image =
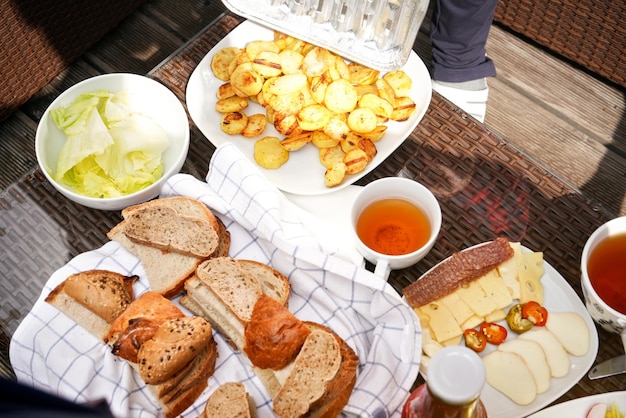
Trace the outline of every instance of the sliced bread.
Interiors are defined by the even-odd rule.
[[[219,240],[216,228],[205,219],[196,217],[179,214],[174,208],[168,206],[165,201],[160,203],[139,208],[133,211],[125,218],[127,224],[123,233],[133,241],[145,245],[153,246],[160,249],[179,253],[200,258],[206,258],[212,255],[218,246]]]
[[[255,416],[253,402],[247,392],[244,385],[239,382],[228,382],[218,387],[211,395],[207,401],[203,412],[199,418],[222,418],[226,417],[233,418],[250,418]]]
[[[182,292],[185,280],[194,273],[198,265],[204,258],[179,252],[164,250],[160,244],[156,245],[134,241],[126,234],[129,223],[126,219],[117,225],[107,234],[108,238],[117,242],[140,260],[149,282],[151,290],[170,298]],[[157,208],[164,207],[186,217],[206,220],[219,237],[213,253],[209,257],[227,256],[230,246],[230,235],[225,226],[219,218],[215,217],[208,207],[198,200],[184,197],[171,197],[173,198],[160,199],[127,208],[122,211],[123,217],[128,218],[139,217],[144,210],[150,207]]]
[[[250,320],[254,306],[261,295],[267,291],[269,296],[276,299],[279,303],[286,304],[289,297],[290,286],[287,278],[269,266],[252,261],[235,259],[228,257],[216,257],[203,261],[196,270],[196,274],[187,279],[185,285],[186,294],[181,300],[181,304],[196,314],[202,316],[210,322],[214,328],[233,344],[237,350],[242,350],[244,345],[244,326]]]
[[[273,399],[273,409],[278,417],[300,417],[307,416],[314,417],[339,416],[349,399],[356,382],[357,369],[359,362],[358,357],[347,343],[330,329],[320,324],[307,322],[311,331],[294,362],[289,367],[289,372],[280,389]]]
[[[114,272],[96,269],[77,273],[70,276],[52,290],[45,300],[47,303],[51,304],[99,339],[104,341],[111,325],[117,317],[123,313],[133,300],[134,296],[131,285],[137,280],[137,276],[127,276]]]

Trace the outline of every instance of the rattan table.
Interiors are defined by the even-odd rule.
[[[443,216],[443,226],[435,247],[426,258],[413,267],[391,273],[390,282],[398,292],[428,269],[454,252],[498,236],[521,242],[526,247],[544,252],[544,257],[571,285],[581,298],[579,260],[585,240],[601,224],[612,218],[611,214],[593,204],[580,193],[541,166],[434,92],[430,106],[424,118],[407,140],[375,170],[357,183],[362,185],[379,177],[400,176],[415,179],[430,188],[440,200]],[[77,254],[100,247],[107,241],[106,234],[121,218],[119,213],[94,210],[77,205],[60,195],[47,181],[38,168],[18,180],[0,195],[0,269],[2,277],[0,291],[2,302],[0,309],[1,353],[0,374],[11,374],[7,358],[7,343],[22,318],[27,314],[50,275]],[[225,13],[149,74],[170,88],[184,104],[187,80],[197,65],[216,43],[241,22],[241,18],[229,13]],[[183,171],[203,180],[214,148],[190,121],[191,146]],[[585,377],[555,403],[607,391],[626,390],[626,379],[621,375],[594,381]],[[597,361],[601,362],[624,352],[619,337],[599,329],[600,346]]]

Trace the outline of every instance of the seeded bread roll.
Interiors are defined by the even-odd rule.
[[[210,324],[201,317],[186,317],[167,320],[161,324],[152,338],[142,344],[137,353],[137,362],[140,375],[147,384],[159,384],[164,382],[192,361],[197,355],[212,339],[212,332]]]
[[[146,341],[152,338],[161,324],[168,319],[183,318],[184,314],[177,306],[168,299],[155,292],[147,291],[134,300],[127,308],[111,325],[107,334],[106,341],[112,348],[112,353],[136,364],[139,347]]]

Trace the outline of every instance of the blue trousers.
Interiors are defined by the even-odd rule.
[[[433,0],[433,13],[431,21],[431,39],[433,52],[431,77],[436,81],[455,82],[460,82],[495,76],[496,72],[494,64],[486,55],[485,46],[498,0]]]

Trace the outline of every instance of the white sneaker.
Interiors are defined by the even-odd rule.
[[[470,115],[482,123],[484,122],[489,89],[486,86],[484,89],[476,90],[469,90],[452,87],[450,83],[442,84],[432,79],[432,86],[433,90],[440,94]]]

